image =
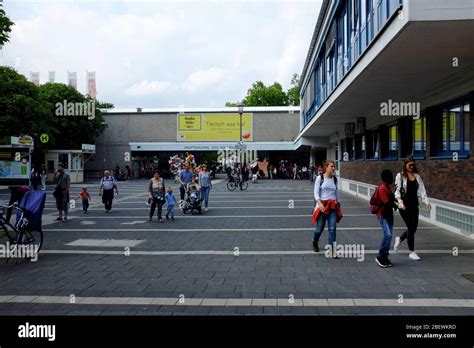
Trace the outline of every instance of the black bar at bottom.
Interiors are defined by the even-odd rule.
[[[316,317],[300,316],[265,316],[223,317],[217,316],[201,317],[197,316],[189,317],[180,316],[164,317],[136,317],[132,316],[114,317],[47,317],[24,317],[0,317],[0,348],[6,348],[18,345],[31,345],[38,346],[86,344],[124,344],[135,346],[142,344],[172,344],[209,345],[280,344],[292,346],[309,344],[354,345],[375,345],[382,347],[393,345],[437,346],[441,345],[474,347],[474,316],[350,316],[320,316]],[[44,325],[54,325],[54,342],[52,332]],[[47,337],[18,337],[36,335],[40,333]]]

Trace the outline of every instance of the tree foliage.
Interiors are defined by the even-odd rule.
[[[246,106],[290,106],[288,105],[298,106],[300,101],[299,92],[299,74],[294,74],[291,80],[291,87],[286,93],[280,83],[276,82],[271,85],[267,86],[261,81],[257,81],[248,89],[246,97],[241,102]],[[226,102],[226,107],[237,106],[237,103],[231,102]]]
[[[4,45],[7,42],[9,42],[9,34],[11,31],[11,27],[15,24],[6,16],[5,12],[2,7],[2,5],[0,2],[0,47]]]
[[[0,67],[0,143],[9,145],[11,136],[49,134],[49,142],[42,148],[69,149],[79,149],[83,143],[94,144],[96,137],[102,133],[105,128],[102,115],[99,109],[104,105],[114,107],[109,103],[97,102],[91,98],[83,95],[70,86],[58,83],[47,83],[38,87],[13,69],[6,67]],[[95,114],[93,119],[83,116],[65,116],[56,114],[57,103],[63,104],[65,100],[68,103],[90,103],[95,102]]]

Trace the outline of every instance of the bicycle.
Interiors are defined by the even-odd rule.
[[[7,241],[10,245],[11,250],[15,250],[20,245],[33,245],[35,254],[39,252],[43,244],[43,231],[40,229],[36,229],[32,230],[28,228],[30,222],[26,215],[30,214],[28,209],[20,207],[17,205],[0,205],[0,243],[6,245]],[[8,222],[4,216],[5,211],[11,208],[21,213],[14,226]]]
[[[242,181],[240,177],[241,176],[230,176],[228,181],[227,183],[227,187],[229,191],[233,191],[238,187],[240,187],[241,190],[246,190],[248,187],[248,182],[246,181]]]

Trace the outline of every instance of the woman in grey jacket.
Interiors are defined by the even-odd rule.
[[[398,201],[400,214],[406,225],[407,229],[400,237],[396,237],[394,246],[394,250],[397,251],[400,244],[406,239],[410,250],[409,259],[417,261],[422,260],[415,252],[414,233],[415,235],[417,229],[419,216],[419,201],[425,204],[430,211],[431,209],[431,205],[428,200],[425,187],[420,175],[417,172],[415,162],[412,157],[405,157],[403,164],[402,171],[398,173],[395,180],[396,186],[395,199]]]

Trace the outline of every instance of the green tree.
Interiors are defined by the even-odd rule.
[[[83,95],[70,86],[58,83],[46,83],[40,87],[40,95],[49,105],[49,110],[50,114],[54,115],[54,119],[53,128],[57,131],[58,135],[53,147],[59,149],[73,149],[80,148],[82,143],[91,144],[95,143],[95,138],[101,134],[105,128],[104,120],[99,108],[99,103],[95,103],[95,116],[92,120],[84,116],[68,116],[56,115],[56,111],[59,110],[61,104],[68,103],[79,103],[96,102],[91,98]]]
[[[0,47],[4,45],[7,42],[9,42],[9,34],[11,31],[11,27],[15,24],[6,16],[5,12],[2,7],[3,7],[2,3],[0,1]]]
[[[51,127],[54,121],[53,115],[49,111],[51,106],[46,101],[41,98],[38,87],[16,71],[8,67],[0,67],[0,142],[3,144],[10,144],[10,136],[30,135],[46,133],[50,135],[50,139],[54,141],[56,133]]]
[[[289,88],[287,92],[288,98],[288,105],[295,106],[299,106],[300,104],[300,91],[299,87],[300,77],[296,72],[292,77],[291,82],[291,86],[293,86]]]
[[[243,104],[246,106],[283,106],[288,105],[288,99],[287,95],[283,90],[282,86],[276,82],[273,85],[267,86],[261,81],[257,81],[249,88],[247,95],[243,100]]]

